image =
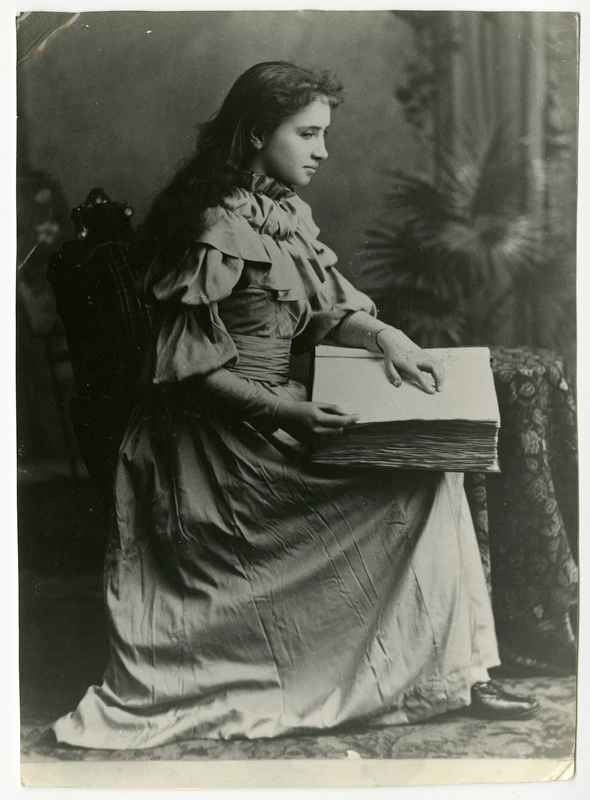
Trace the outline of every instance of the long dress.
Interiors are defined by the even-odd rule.
[[[373,303],[336,271],[333,251],[319,243],[308,207],[297,195],[270,179],[254,175],[217,208],[174,272],[151,265],[153,295],[162,302],[162,319],[152,365],[152,382],[160,389],[136,409],[121,447],[115,482],[116,523],[107,552],[104,583],[112,654],[101,686],[90,687],[75,710],[53,724],[58,741],[93,748],[145,748],[188,738],[272,737],[288,733],[325,730],[356,720],[377,724],[411,723],[470,704],[470,684],[498,660],[492,612],[460,474],[349,468],[314,468],[288,434],[256,425],[199,398],[199,377],[223,366],[241,377],[245,392],[261,390],[269,397],[306,400],[306,387],[287,377],[291,342],[315,343],[326,338],[349,313],[362,310],[374,315]]]

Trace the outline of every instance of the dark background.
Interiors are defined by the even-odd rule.
[[[334,114],[329,143],[330,158],[305,195],[313,208],[325,239],[338,251],[343,267],[354,271],[354,253],[363,241],[364,228],[373,218],[383,187],[384,167],[417,168],[424,159],[425,145],[406,122],[393,93],[414,46],[410,26],[387,11],[360,12],[284,11],[138,12],[82,13],[74,23],[51,36],[44,50],[21,64],[19,88],[29,163],[60,180],[68,206],[78,205],[94,185],[101,186],[114,199],[132,204],[139,219],[156,191],[172,176],[182,157],[192,155],[196,125],[215,112],[235,79],[246,69],[259,61],[288,60],[309,68],[316,66],[333,70],[346,87],[346,104]]]

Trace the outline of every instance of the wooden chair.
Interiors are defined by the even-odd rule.
[[[65,243],[61,251],[51,258],[47,275],[55,294],[57,310],[63,322],[77,394],[70,402],[70,414],[82,456],[92,481],[110,492],[114,464],[129,415],[139,396],[140,376],[152,324],[151,308],[140,299],[135,287],[135,275],[129,259],[129,244],[132,234],[131,219],[133,211],[129,206],[111,201],[102,189],[94,188],[83,203],[71,212],[77,239]]]

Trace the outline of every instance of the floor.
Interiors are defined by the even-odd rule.
[[[371,729],[358,726],[325,735],[289,737],[272,740],[222,742],[197,740],[140,751],[96,751],[57,746],[48,727],[59,715],[71,711],[89,684],[99,682],[108,656],[101,592],[101,568],[105,530],[109,523],[107,509],[86,480],[74,482],[53,473],[48,480],[28,474],[19,483],[19,525],[21,646],[20,650],[22,762],[57,761],[171,761],[269,759],[429,759],[441,758],[570,759],[574,751],[576,687],[575,677],[516,675],[500,671],[495,676],[506,688],[524,694],[535,694],[542,705],[537,717],[521,722],[484,722],[462,714],[447,715],[419,725]]]

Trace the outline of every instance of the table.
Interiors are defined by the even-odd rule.
[[[566,375],[563,360],[551,351],[517,347],[492,347],[492,366],[501,414],[499,445],[500,474],[466,474],[466,489],[473,516],[484,567],[491,591],[502,663],[554,674],[569,674],[576,670],[577,578],[578,485],[577,468],[577,431],[574,392]]]

